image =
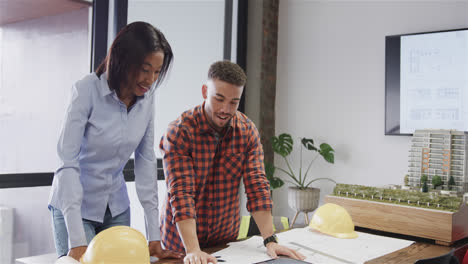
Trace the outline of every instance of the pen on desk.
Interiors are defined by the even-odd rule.
[[[220,262],[227,262],[225,260],[221,259],[221,256],[215,256],[216,259],[217,257],[217,261]]]

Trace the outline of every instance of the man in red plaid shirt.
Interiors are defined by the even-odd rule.
[[[200,249],[236,240],[240,228],[239,187],[241,179],[244,183],[248,200],[247,206],[259,228],[269,255],[274,258],[279,254],[298,259],[304,259],[303,255],[293,250],[278,244],[274,235],[271,212],[272,204],[269,184],[265,176],[263,161],[263,151],[258,132],[253,122],[237,110],[246,80],[245,72],[236,64],[226,61],[219,61],[210,66],[207,83],[202,86],[203,104],[187,111],[169,125],[167,132],[161,140],[160,147],[164,156],[163,160],[168,196],[161,217],[161,239],[166,249],[187,253],[183,263],[217,263],[216,258],[202,251]]]

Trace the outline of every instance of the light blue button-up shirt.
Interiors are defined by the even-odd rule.
[[[55,173],[49,200],[49,205],[61,210],[64,216],[69,236],[69,244],[70,248],[87,245],[82,218],[102,223],[108,205],[112,216],[117,216],[129,208],[129,200],[125,182],[122,172],[132,153],[135,152],[135,183],[137,193],[145,213],[147,237],[149,241],[160,240],[157,188],[156,159],[154,151],[154,102],[153,97],[155,86],[144,96],[137,98],[136,102],[128,112],[126,106],[109,87],[107,83],[107,74],[102,74],[100,78],[94,73],[88,75],[73,86],[71,102],[68,108],[57,148],[61,164]]]

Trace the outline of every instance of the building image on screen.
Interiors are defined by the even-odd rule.
[[[400,45],[400,133],[412,133],[417,129],[454,129],[468,132],[468,30],[462,31],[454,31],[402,36]]]

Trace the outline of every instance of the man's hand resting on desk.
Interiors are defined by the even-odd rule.
[[[271,242],[266,245],[268,255],[269,255],[273,258],[278,258],[278,255],[282,255],[287,256],[294,259],[300,260],[304,260],[305,256],[298,252],[294,250],[284,246],[280,245],[279,244],[274,242]]]
[[[163,249],[161,246],[161,245],[160,241],[150,241],[149,244],[149,248],[150,256],[156,257],[160,259],[169,258],[182,258],[183,256],[183,254],[176,252],[168,250]]]
[[[200,250],[197,250],[193,252],[187,252],[187,253],[184,259],[184,264],[206,264],[211,263],[216,264],[218,263],[216,258],[213,256]]]

